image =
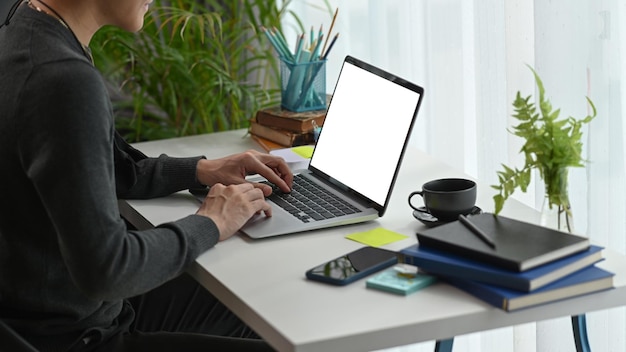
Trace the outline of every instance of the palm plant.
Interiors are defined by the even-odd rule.
[[[287,14],[296,15],[286,10],[290,1],[281,1],[280,8],[275,0],[264,1],[176,0],[156,0],[155,5],[146,18],[144,27],[139,33],[128,33],[112,27],[103,28],[92,40],[92,50],[96,64],[112,86],[117,129],[130,141],[138,141],[173,137],[246,127],[251,114],[259,108],[277,103],[280,99],[278,61],[264,35],[258,30],[261,26],[281,28],[281,19]]]

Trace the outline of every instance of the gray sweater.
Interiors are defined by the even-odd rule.
[[[146,198],[160,196],[188,188],[200,186],[196,178],[196,164],[200,158],[173,158],[163,155],[157,158],[148,158],[124,142],[115,132],[111,104],[101,75],[91,64],[68,29],[55,19],[22,5],[9,24],[0,30],[0,198],[0,316],[42,351],[62,351],[86,337],[93,341],[102,340],[127,327],[133,319],[133,313],[124,299],[143,293],[181,274],[197,256],[217,243],[219,233],[211,219],[195,215],[145,231],[128,231],[119,214],[116,198]]]

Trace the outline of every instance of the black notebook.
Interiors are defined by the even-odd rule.
[[[417,232],[417,239],[421,245],[448,251],[471,259],[493,264],[513,271],[524,271],[590,248],[590,244],[587,238],[525,222],[489,213],[484,213],[479,215],[468,217],[469,221],[477,227],[495,243],[495,249],[490,246],[465,225],[458,221],[451,222],[440,226]]]

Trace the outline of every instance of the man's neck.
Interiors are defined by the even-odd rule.
[[[89,2],[79,1],[38,0],[29,0],[33,5],[44,13],[56,18],[67,26],[84,46],[88,46],[92,37],[99,28],[96,21],[93,18],[92,14],[84,4]]]

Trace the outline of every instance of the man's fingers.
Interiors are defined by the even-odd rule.
[[[266,154],[259,157],[256,161],[262,164],[258,166],[264,171],[258,173],[269,181],[279,187],[284,192],[290,192],[293,180],[293,175],[286,162],[282,158],[272,155]]]

